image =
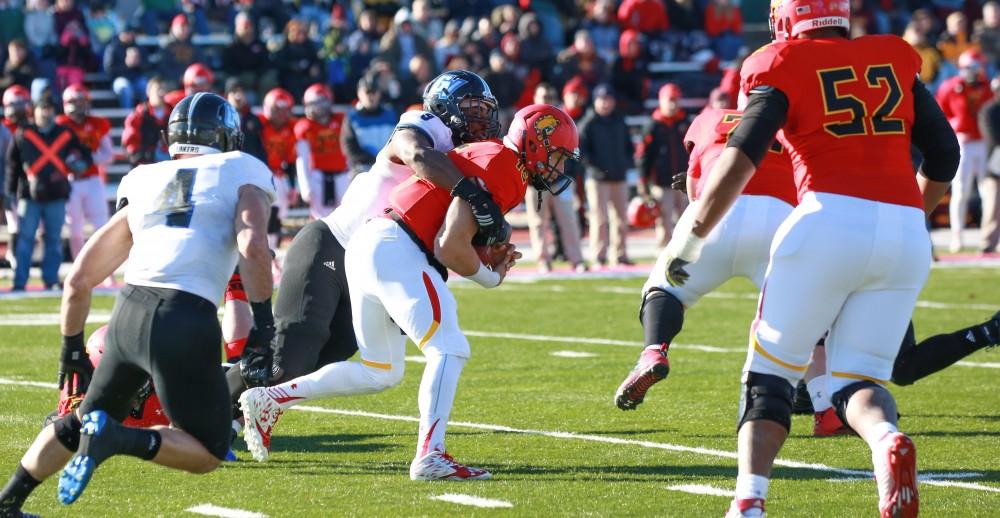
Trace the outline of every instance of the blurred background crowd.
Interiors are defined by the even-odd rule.
[[[174,103],[186,93],[209,90],[234,95],[244,113],[265,111],[263,122],[273,114],[264,98],[277,87],[283,90],[280,104],[294,103],[294,117],[310,84],[326,84],[336,112],[344,114],[338,134],[346,169],[352,175],[367,170],[401,112],[420,105],[423,88],[440,71],[460,69],[474,70],[487,80],[500,105],[502,122],[527,103],[544,102],[561,106],[579,122],[583,160],[574,171],[579,188],[556,199],[527,197],[525,214],[540,271],[548,271],[555,259],[564,259],[571,269],[632,264],[626,239],[629,227],[655,227],[655,241],[663,245],[687,198],[669,187],[672,174],[686,169],[687,153],[682,142],[689,120],[705,106],[735,107],[741,59],[767,40],[767,0],[118,0],[27,0],[0,0],[0,84],[6,108],[10,88],[24,88],[35,105],[48,97],[58,113],[67,87],[85,85],[90,114],[111,121],[112,156],[97,165],[102,181],[114,182],[131,166],[165,158],[156,136]],[[931,223],[952,228],[951,250],[972,247],[986,253],[997,247],[996,175],[1000,173],[1000,154],[993,158],[1000,121],[992,100],[1000,51],[1000,4],[991,0],[852,0],[852,35],[891,33],[904,37],[924,59],[920,79],[936,94],[963,143],[963,171],[956,180],[950,204]],[[981,243],[963,243],[961,230],[967,223],[983,227]],[[295,157],[274,159],[270,148],[259,151],[275,170],[288,168]],[[18,192],[6,192],[6,209],[17,208]],[[656,210],[635,212],[638,205]]]

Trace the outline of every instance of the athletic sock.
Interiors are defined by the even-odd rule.
[[[162,444],[162,437],[159,431],[154,429],[128,427],[114,422],[116,429],[114,433],[107,436],[110,440],[106,451],[113,452],[96,461],[99,463],[113,454],[120,454],[132,456],[145,460],[152,460],[157,454]],[[85,439],[91,439],[91,451],[96,444],[91,436],[82,433],[81,440],[81,447]],[[92,455],[98,452],[88,453]]]
[[[416,457],[420,458],[432,451],[445,451],[445,432],[456,394],[459,378],[467,359],[452,355],[427,354],[427,362],[418,392],[418,406],[420,414],[420,423]]]
[[[0,493],[0,516],[15,515],[19,512],[25,501],[34,489],[41,484],[41,481],[35,480],[20,463],[19,463],[14,473],[9,480]]]
[[[374,367],[368,367],[359,362],[344,361],[327,365],[311,373],[266,389],[268,394],[278,403],[283,411],[309,400],[337,396],[358,395],[375,393],[384,390],[386,386],[377,382],[372,376],[370,370]]]
[[[894,425],[888,422],[881,422],[872,426],[872,432],[869,436],[872,442],[868,443],[874,455],[878,448],[879,444],[887,435],[898,432],[898,428]]]
[[[807,387],[813,406],[815,413],[823,412],[832,406],[832,402],[826,387],[827,379],[827,375],[820,375],[807,382]]]
[[[759,499],[766,500],[768,492],[769,480],[766,476],[750,474],[739,474],[736,483],[735,500]]]

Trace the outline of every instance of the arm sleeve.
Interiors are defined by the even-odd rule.
[[[912,91],[914,95],[914,122],[912,128],[912,141],[925,157],[920,173],[931,181],[950,182],[957,171],[960,155],[958,140],[942,110],[918,78],[913,85]]]
[[[426,111],[412,110],[402,114],[399,121],[396,126],[395,130],[408,129],[412,129],[424,135],[432,145],[435,150],[445,153],[451,151],[454,147],[451,129],[446,126],[440,118]]]
[[[758,166],[773,143],[776,133],[785,125],[788,109],[788,98],[780,90],[770,87],[757,87],[750,91],[749,100],[741,120],[729,138],[726,147],[735,147],[739,149],[751,159],[755,166]]]

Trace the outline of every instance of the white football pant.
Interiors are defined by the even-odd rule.
[[[338,173],[333,175],[334,198],[333,203],[329,205],[325,203],[325,178],[326,174],[316,169],[311,169],[307,175],[307,186],[301,186],[303,198],[308,197],[310,214],[313,219],[320,219],[330,214],[339,204],[351,181],[352,177],[348,172]]]
[[[949,221],[953,240],[960,242],[960,233],[964,229],[968,206],[974,179],[981,180],[986,174],[987,156],[985,143],[981,140],[960,142],[960,158],[958,170],[951,184],[951,197],[949,203]]]
[[[71,180],[71,193],[66,205],[66,217],[70,235],[70,248],[74,258],[78,255],[85,241],[84,234],[84,228],[85,222],[90,222],[95,231],[106,223],[109,217],[105,187],[99,176],[93,176]]]

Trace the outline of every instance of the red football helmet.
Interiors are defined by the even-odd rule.
[[[572,118],[560,109],[546,104],[533,104],[519,110],[514,116],[504,140],[507,145],[517,150],[521,164],[530,174],[532,185],[539,191],[547,190],[553,194],[559,194],[572,184],[572,179],[563,173],[565,162],[579,159],[579,140],[577,128]]]
[[[287,90],[280,88],[273,88],[265,96],[263,102],[263,113],[266,118],[273,122],[276,114],[282,113],[287,115],[291,115],[291,110],[294,104],[294,98]]]
[[[636,196],[630,202],[627,209],[627,216],[630,227],[637,229],[643,229],[652,228],[661,215],[661,211],[660,207],[655,201],[649,200],[644,200],[641,196]]]
[[[846,33],[850,27],[850,0],[772,0],[770,9],[769,26],[772,41],[784,41],[793,39],[801,33],[810,30],[831,27],[842,28]]]
[[[20,85],[12,85],[5,90],[2,97],[2,103],[4,107],[7,107],[15,104],[22,103],[31,104],[30,92],[24,87]]]
[[[185,70],[182,81],[185,93],[189,95],[193,93],[211,91],[214,81],[214,74],[209,68],[202,64],[198,63],[194,63]]]
[[[986,61],[985,57],[981,51],[974,48],[970,48],[961,53],[958,59],[958,64],[959,68],[982,68]]]
[[[71,117],[84,116],[89,112],[91,98],[89,90],[82,85],[77,84],[68,86],[63,92],[62,97],[64,112]]]
[[[328,86],[322,83],[315,83],[306,89],[303,96],[303,101],[306,117],[312,120],[320,120],[328,117],[331,111],[333,102],[333,95]]]
[[[151,382],[147,382],[139,391],[132,403],[132,408],[128,416],[122,423],[127,426],[138,427],[149,427],[159,425],[169,425],[170,423],[153,389]],[[108,326],[104,325],[93,332],[87,342],[86,349],[91,362],[96,370],[100,362],[104,349]],[[76,409],[83,400],[84,394],[70,397],[65,389],[61,392],[58,410],[58,415],[62,416]]]
[[[31,118],[32,103],[30,93],[25,87],[18,85],[12,85],[5,90],[2,97],[3,110],[5,118],[19,125],[24,125],[29,123]]]

